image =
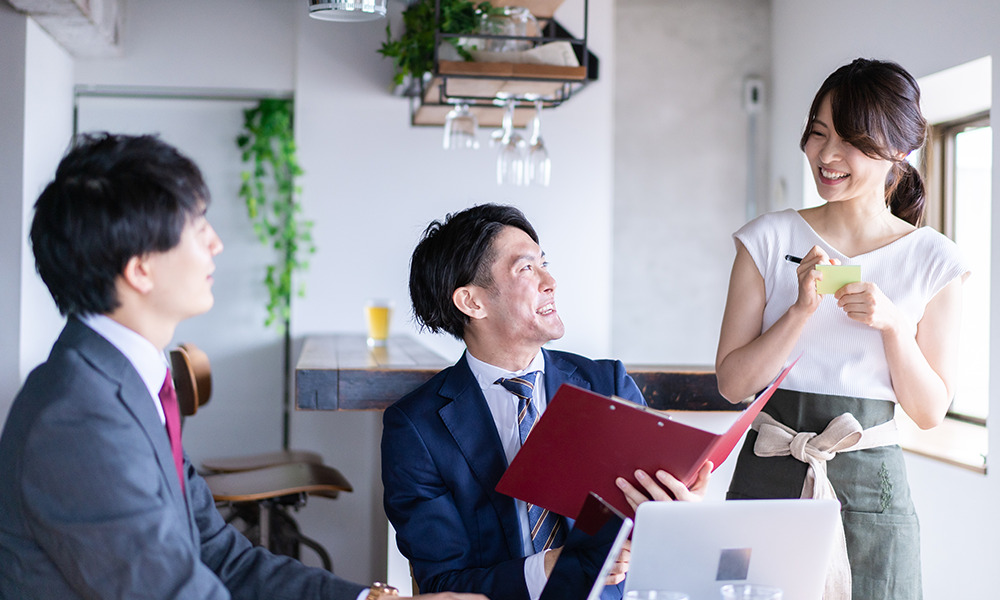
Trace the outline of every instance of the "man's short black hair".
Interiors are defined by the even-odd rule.
[[[444,222],[434,220],[425,230],[411,257],[409,287],[414,315],[421,327],[436,333],[442,330],[461,340],[469,318],[456,307],[452,299],[454,291],[460,287],[471,284],[486,288],[492,285],[491,268],[497,256],[492,242],[505,227],[515,227],[525,232],[538,244],[538,236],[522,212],[513,206],[490,204],[483,204],[446,216]]]
[[[58,166],[54,179],[46,186],[36,203],[30,231],[30,240],[38,272],[63,315],[108,314],[119,306],[115,283],[132,257],[170,250],[178,244],[185,224],[206,208],[210,198],[200,170],[191,160],[155,136],[133,136],[100,133],[78,135]]]

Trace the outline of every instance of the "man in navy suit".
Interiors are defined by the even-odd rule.
[[[213,306],[212,273],[223,244],[206,218],[209,194],[197,165],[154,136],[82,136],[59,164],[55,177],[37,200],[30,237],[38,271],[63,315],[69,318],[47,361],[31,373],[13,404],[0,438],[0,599],[110,598],[216,599],[237,598],[362,600],[380,595],[382,586],[363,586],[256,547],[220,517],[208,488],[181,449],[178,412],[163,351],[180,322]]]
[[[410,268],[410,293],[415,315],[422,326],[434,332],[444,331],[465,342],[467,350],[461,359],[385,411],[382,444],[382,471],[386,512],[396,531],[399,549],[410,561],[417,584],[423,591],[452,590],[482,592],[494,600],[537,600],[560,551],[562,519],[495,492],[495,486],[522,443],[521,421],[532,403],[538,417],[562,382],[646,404],[620,361],[592,360],[574,354],[544,349],[543,344],[562,337],[565,330],[555,305],[555,283],[538,243],[537,234],[521,212],[512,206],[480,205],[431,223],[414,251]],[[691,490],[665,472],[635,474],[645,494],[620,477],[617,482],[633,507],[646,498],[696,500],[703,496],[711,467],[707,462]],[[621,584],[628,566],[628,552],[624,550],[608,583]],[[605,596],[621,596],[620,586],[606,588]],[[528,392],[508,381],[527,384]]]

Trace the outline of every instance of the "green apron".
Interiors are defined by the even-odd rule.
[[[911,500],[902,452],[898,444],[864,450],[840,453],[827,463],[828,476],[841,503],[849,561],[852,567],[852,600],[920,600],[922,596],[918,519]],[[895,404],[887,401],[797,392],[778,389],[762,410],[797,432],[822,432],[831,420],[844,413],[851,413],[865,430],[893,419]],[[750,429],[738,459],[726,499],[800,498],[808,465],[790,456],[760,458],[753,452],[758,433]]]

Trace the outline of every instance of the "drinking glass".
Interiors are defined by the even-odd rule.
[[[540,100],[535,100],[535,115],[532,122],[532,133],[527,145],[528,154],[526,164],[526,174],[528,183],[541,186],[549,186],[551,171],[551,162],[540,134],[540,116],[544,103]]]
[[[515,101],[507,92],[498,92],[496,97],[493,101],[494,105],[504,108],[503,123],[505,123],[509,113],[511,128],[513,124],[513,113],[515,106]],[[502,123],[501,128],[493,130],[490,135],[489,148],[498,147],[505,136],[506,128]]]
[[[447,150],[452,149],[463,150],[467,149],[474,150],[479,148],[478,133],[478,124],[476,116],[469,110],[469,106],[464,103],[460,103],[447,114],[444,126],[443,148]]]
[[[728,584],[721,587],[720,592],[723,600],[782,600],[783,593],[781,589],[769,586],[749,583],[743,583],[739,584]]]
[[[392,306],[390,301],[383,299],[371,299],[366,303],[365,312],[368,328],[367,345],[370,347],[385,347],[388,338]]]
[[[630,590],[625,595],[625,600],[689,600],[689,596],[685,593],[665,590]]]
[[[513,129],[513,116],[515,103],[514,99],[507,99],[503,116],[497,163],[497,182],[501,185],[526,185],[525,169],[527,150],[527,143],[521,135]]]
[[[539,33],[537,20],[526,7],[506,6],[491,12],[484,12],[481,18],[480,27],[480,33],[488,35],[528,37],[536,37]],[[534,42],[529,39],[496,39],[490,38],[485,40],[485,50],[493,52],[511,52],[528,50],[534,46]]]

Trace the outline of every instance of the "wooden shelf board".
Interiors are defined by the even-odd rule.
[[[582,81],[586,78],[587,70],[585,66],[567,66],[524,63],[455,61],[440,60],[438,66],[439,75],[476,77],[477,76],[505,78],[544,79]]]
[[[564,0],[492,0],[491,3],[493,7],[516,6],[526,7],[537,19],[550,18],[554,15],[555,10],[562,4]]]
[[[447,114],[453,107],[452,105],[430,104],[424,104],[415,110],[412,121],[412,125],[429,126],[439,126],[444,124]],[[471,106],[470,110],[477,118],[479,128],[500,128],[502,119],[503,109],[499,107],[489,107]],[[533,109],[515,109],[514,125],[517,129],[526,127],[533,116]]]

